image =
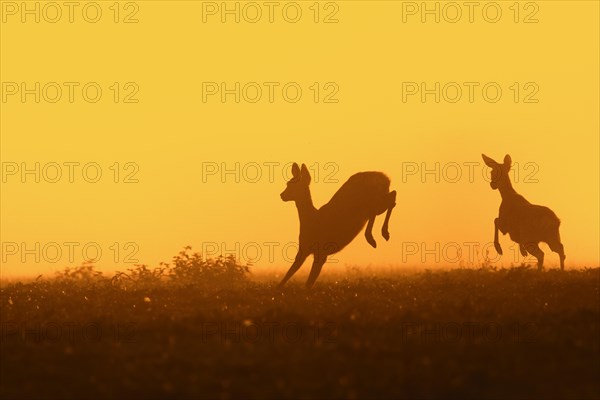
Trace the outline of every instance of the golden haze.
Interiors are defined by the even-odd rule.
[[[64,257],[53,263],[3,254],[2,276],[39,274],[82,262],[81,245],[96,242],[104,252],[97,264],[104,272],[129,267],[122,259],[131,251],[122,247],[133,241],[139,248],[134,258],[152,266],[167,260],[187,244],[200,251],[203,243],[225,244],[223,251],[234,250],[237,242],[253,258],[255,242],[262,253],[255,269],[276,267],[282,274],[290,264],[282,253],[285,244],[297,241],[297,209],[279,198],[291,162],[307,163],[313,173],[312,194],[316,207],[325,203],[348,177],[357,171],[378,170],[389,175],[399,198],[390,222],[391,241],[386,242],[380,237],[381,216],[374,225],[379,248],[372,249],[361,234],[323,270],[351,265],[402,266],[460,265],[443,259],[436,265],[434,255],[406,254],[414,243],[432,249],[455,242],[466,253],[466,243],[491,243],[500,196],[483,177],[481,152],[500,160],[508,152],[517,166],[514,187],[531,202],[551,207],[562,220],[561,232],[567,255],[566,268],[599,265],[599,41],[597,1],[539,1],[538,23],[515,23],[507,2],[501,2],[504,14],[498,23],[488,23],[476,12],[474,21],[420,23],[418,14],[402,22],[403,2],[338,2],[337,23],[314,23],[309,2],[300,2],[304,14],[298,23],[286,23],[275,13],[275,23],[220,23],[218,14],[202,22],[202,2],[143,2],[139,3],[138,24],[114,23],[106,2],[100,22],[18,23],[18,17],[8,16],[1,28],[1,82],[42,82],[99,82],[104,96],[96,104],[84,101],[22,102],[17,94],[1,102],[1,161],[44,165],[55,162],[99,163],[104,177],[97,183],[87,183],[76,173],[74,182],[22,182],[19,175],[6,176],[2,186],[2,242],[36,244],[77,242],[73,264]],[[203,102],[203,82],[258,83],[264,95],[257,103],[210,96]],[[403,100],[403,82],[459,84],[464,93],[457,103],[414,95]],[[109,87],[119,81],[122,101],[126,82],[136,82],[138,103],[113,102]],[[281,86],[294,81],[304,90],[296,104],[282,99]],[[502,98],[493,104],[482,97],[481,86],[492,81],[502,88]],[[231,175],[206,175],[214,166],[232,169],[240,163],[240,183]],[[128,161],[138,166],[137,183],[122,183]],[[510,250],[496,264],[505,266],[522,261]],[[278,82],[273,103],[269,102],[265,82]],[[544,245],[547,266],[556,266],[559,258]],[[478,82],[473,103],[468,100],[466,82]],[[440,167],[439,182],[434,174],[421,175],[422,168],[435,169]],[[524,102],[525,96],[537,88],[536,103]],[[337,103],[325,103],[325,96],[337,90]],[[119,183],[113,183],[114,163],[119,162]],[[520,92],[515,104],[512,86],[517,81]],[[463,253],[465,264],[482,262],[481,257],[471,260]],[[260,165],[261,178],[254,183],[256,164]],[[454,183],[457,164],[462,177]],[[116,263],[113,242],[120,248]],[[314,82],[320,88],[316,104]],[[511,240],[505,235],[501,240],[507,247]],[[269,179],[269,165],[273,165],[273,180]],[[271,247],[275,258],[267,259]]]

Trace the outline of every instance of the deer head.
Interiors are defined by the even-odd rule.
[[[282,201],[294,201],[305,198],[310,196],[309,186],[311,181],[311,176],[305,164],[300,168],[297,163],[294,163],[292,167],[292,178],[287,182],[286,189],[280,194]]]
[[[482,153],[482,157],[486,165],[491,168],[491,180],[490,185],[492,189],[498,189],[499,186],[508,183],[510,183],[509,178],[509,172],[511,168],[511,157],[507,154],[504,159],[504,163],[500,164],[491,158],[483,154]]]

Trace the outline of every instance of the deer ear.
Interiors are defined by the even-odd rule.
[[[311,176],[308,169],[305,164],[302,164],[301,173],[301,179],[307,183],[310,183],[311,179]]]
[[[507,154],[504,159],[504,167],[508,170],[510,170],[511,164],[512,166],[512,161],[510,155]]]
[[[497,162],[492,159],[484,154],[482,154],[482,157],[486,165],[490,167],[493,167],[497,165]]]
[[[296,178],[299,176],[300,172],[300,168],[297,163],[294,163],[292,166],[292,175],[295,179]]]

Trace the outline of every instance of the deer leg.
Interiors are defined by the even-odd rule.
[[[327,258],[327,255],[319,255],[315,253],[315,257],[313,263],[308,279],[306,283],[306,287],[310,289],[314,284],[319,275],[324,264]]]
[[[372,230],[374,223],[376,215],[373,215],[368,221],[365,232],[365,236],[367,241],[372,247],[376,248],[377,245],[372,234]]]
[[[564,261],[566,257],[564,253],[564,247],[560,241],[556,242],[550,243],[548,243],[549,246],[552,251],[558,253],[560,258],[560,266],[561,270],[564,270]]]
[[[294,275],[304,262],[307,258],[308,254],[304,252],[298,251],[295,260],[286,274],[282,280],[277,287],[278,289],[282,288],[289,279]]]
[[[396,191],[394,190],[388,194],[388,198],[389,204],[387,210],[387,211],[384,222],[382,228],[382,235],[386,241],[388,241],[390,237],[388,229],[388,225],[389,221],[392,211],[396,204]]]
[[[544,254],[537,243],[530,243],[526,245],[526,250],[537,259],[538,263],[538,270],[542,270],[543,268]]]
[[[495,232],[494,233],[494,246],[496,250],[499,255],[502,255],[503,253],[502,249],[499,243],[498,235],[500,220],[501,219],[497,218],[494,221]]]
[[[520,252],[523,257],[526,257],[527,255],[528,254],[526,249],[524,245],[523,244],[519,244],[519,246]]]

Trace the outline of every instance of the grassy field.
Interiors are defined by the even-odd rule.
[[[305,290],[298,278],[281,291],[274,290],[276,281],[247,279],[245,270],[222,263],[224,274],[193,275],[189,258],[181,262],[178,278],[172,265],[166,280],[163,270],[140,269],[109,279],[95,274],[93,269],[85,267],[64,273],[57,278],[5,286],[1,291],[1,335],[0,396],[6,398],[349,398],[600,399],[600,268],[565,272],[519,268],[507,270],[471,269],[403,274],[334,276],[325,272],[312,291]]]

